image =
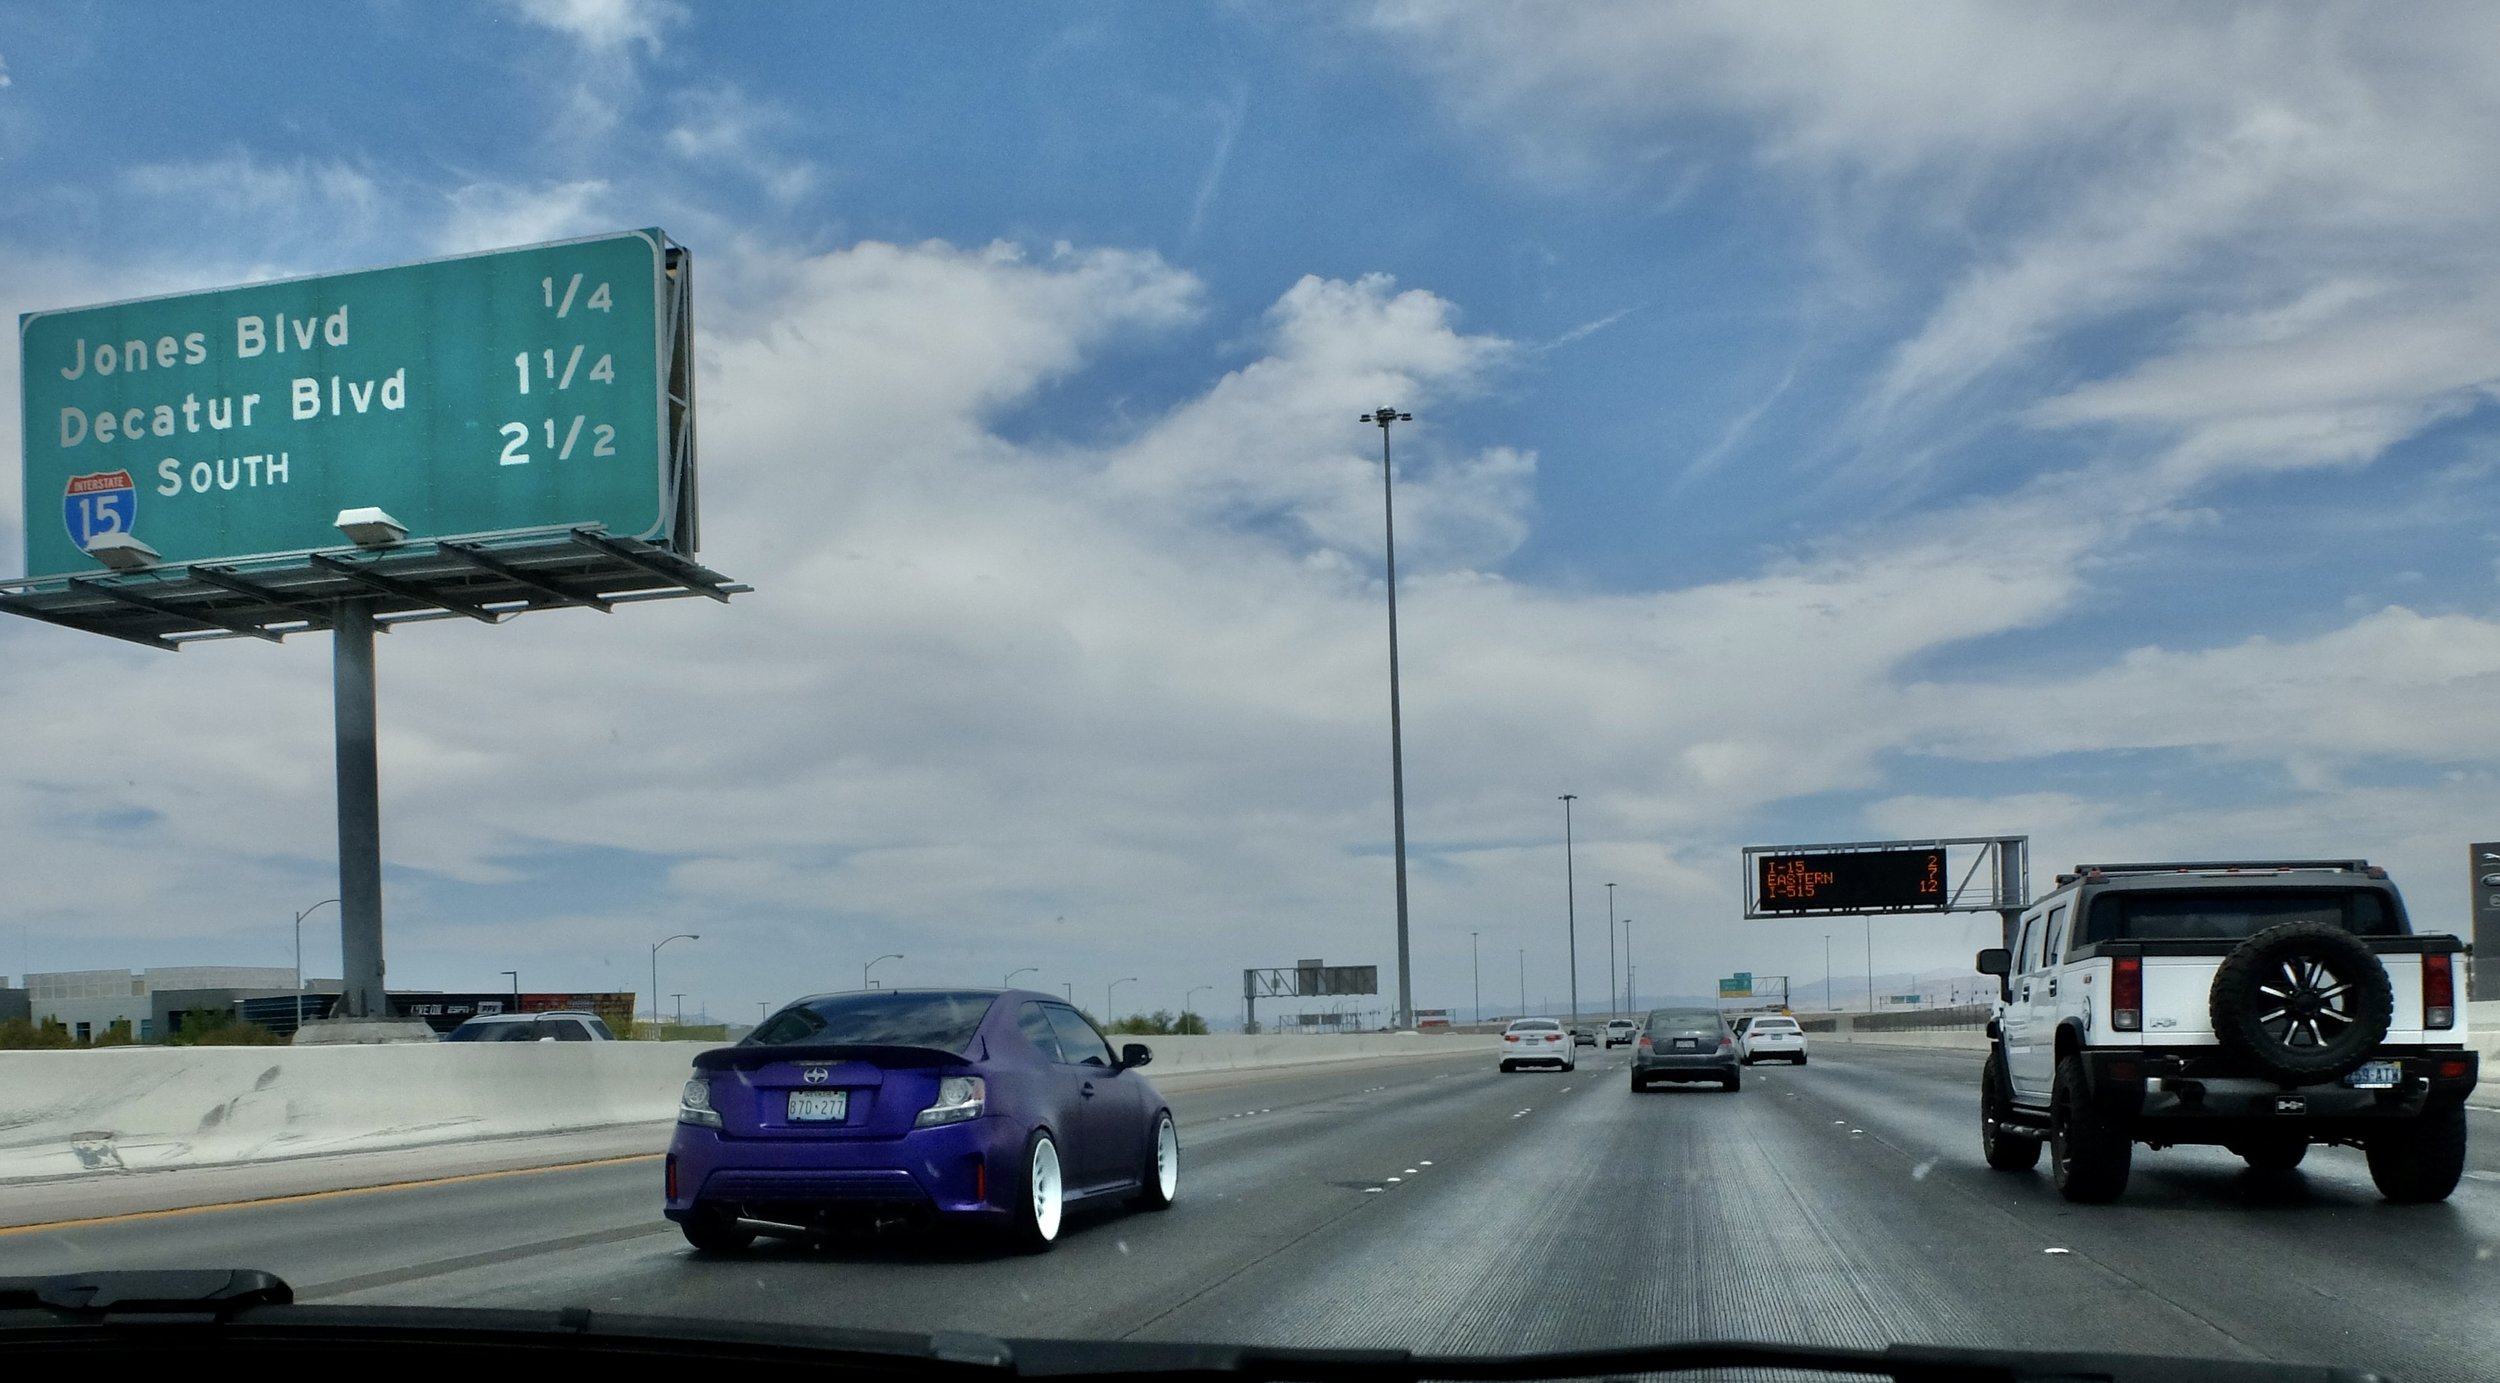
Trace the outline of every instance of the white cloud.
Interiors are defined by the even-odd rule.
[[[455,187],[444,196],[444,219],[436,236],[440,253],[466,253],[536,243],[616,229],[613,189],[603,180],[588,179],[530,186],[479,181]]]
[[[674,0],[513,0],[514,8],[523,18],[568,35],[593,51],[611,52],[638,45],[651,52],[659,52],[666,30],[687,18],[687,8]]]

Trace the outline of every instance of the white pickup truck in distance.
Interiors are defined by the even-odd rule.
[[[2379,1192],[2392,1201],[2440,1201],[2452,1192],[2465,1166],[2465,1099],[2479,1076],[2458,997],[2463,942],[2451,935],[2414,933],[2397,890],[2383,870],[2356,860],[2083,865],[2023,911],[2012,949],[1981,951],[1977,968],[2000,977],[2002,999],[1981,1084],[1982,1148],[1990,1167],[2028,1171],[2048,1144],[2056,1187],[2068,1201],[2107,1202],[2124,1193],[2135,1145],[2221,1144],[2260,1170],[2290,1170],[2319,1142],[2362,1148]]]

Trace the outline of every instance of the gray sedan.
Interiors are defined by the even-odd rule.
[[[1733,1031],[1716,1010],[1693,1008],[1652,1010],[1635,1045],[1630,1070],[1631,1087],[1636,1093],[1659,1081],[1717,1081],[1730,1092],[1740,1089],[1741,1071]]]

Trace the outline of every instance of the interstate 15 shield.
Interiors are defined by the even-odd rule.
[[[110,533],[131,533],[136,527],[137,495],[133,479],[127,469],[69,476],[64,494],[64,522],[70,538],[81,552],[88,550],[95,539]]]

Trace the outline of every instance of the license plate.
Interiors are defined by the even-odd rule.
[[[2364,1089],[2382,1089],[2393,1088],[2401,1084],[2401,1068],[2397,1063],[2371,1062],[2363,1065],[2346,1077],[2344,1082],[2348,1087]]]
[[[1698,1050],[1698,1041],[1694,1039],[1679,1039],[1673,1041],[1673,1050]]]
[[[793,1091],[789,1093],[788,1117],[791,1122],[839,1122],[847,1116],[847,1091],[832,1091]]]

